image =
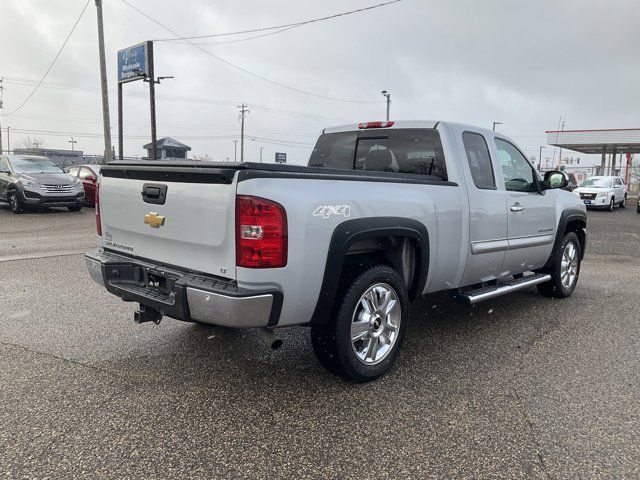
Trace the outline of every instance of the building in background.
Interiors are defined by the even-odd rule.
[[[180,160],[187,159],[187,152],[191,150],[191,147],[169,137],[165,137],[156,141],[157,160]],[[152,143],[147,143],[143,148],[147,150],[147,160],[152,158],[153,154],[152,149]]]
[[[18,155],[34,155],[47,157],[62,168],[65,168],[74,165],[79,165],[85,163],[83,151],[77,150],[64,150],[35,147],[33,148],[17,148],[13,149],[12,153]]]

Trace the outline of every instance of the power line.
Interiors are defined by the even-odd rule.
[[[7,116],[11,116],[18,111],[31,99],[38,89],[53,67],[67,44],[71,36],[75,30],[86,10],[88,6],[90,0],[87,0],[72,28],[68,34],[65,40],[42,77],[38,83],[32,91],[20,105],[10,113],[7,114]]]
[[[252,107],[257,110],[280,115],[304,118],[316,121],[337,121],[345,123],[348,121],[342,118],[317,115],[289,110],[277,109],[269,106],[257,105],[252,103]],[[190,97],[174,95],[158,94],[157,98],[165,100],[189,103],[201,103],[228,106],[235,106],[238,102],[197,97]],[[85,85],[62,83],[46,82],[42,82],[41,87],[61,89],[78,93],[100,93],[100,88]],[[24,86],[32,86],[37,81],[16,77],[3,77],[6,83]],[[148,94],[143,92],[131,92],[123,92],[124,96],[143,98],[148,98]],[[113,93],[110,95],[114,96],[117,94]]]
[[[253,77],[274,85],[302,94],[318,98],[346,103],[363,104],[372,104],[379,103],[379,101],[366,101],[346,99],[327,96],[308,91],[279,82],[246,69],[227,60],[199,46],[188,39],[180,35],[170,28],[164,25],[135,6],[126,0],[120,0],[122,2],[162,28],[169,32],[179,39],[185,41],[190,45],[217,60],[235,69]]]
[[[272,35],[287,30],[309,24],[324,21],[362,12],[375,9],[402,1],[403,0],[393,0],[374,5],[327,16],[298,22],[275,26],[258,28],[247,30],[232,32],[184,37],[181,40],[188,40],[219,37],[261,32],[272,30],[278,30],[280,31],[248,38],[236,41],[244,41],[268,35]],[[168,42],[180,40],[173,38],[164,38],[153,41],[166,41]]]

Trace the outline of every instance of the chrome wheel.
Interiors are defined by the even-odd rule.
[[[392,350],[398,337],[401,319],[401,309],[398,295],[392,287],[385,283],[378,283],[366,290],[360,298],[352,315],[351,336],[353,351],[360,362],[366,365],[373,365],[383,361]]]
[[[573,242],[568,242],[564,249],[561,261],[561,267],[560,269],[562,286],[566,289],[570,289],[576,281],[578,273],[578,250],[576,246]]]
[[[13,212],[18,212],[20,209],[19,201],[16,194],[12,192],[12,193],[9,194],[9,200],[10,210]]]

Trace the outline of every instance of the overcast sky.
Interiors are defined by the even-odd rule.
[[[290,161],[305,162],[318,132],[325,126],[384,118],[385,106],[380,90],[387,89],[392,93],[392,119],[425,119],[457,121],[491,127],[493,120],[504,123],[497,128],[516,140],[529,156],[537,156],[539,146],[547,143],[544,131],[557,128],[560,115],[565,119],[565,129],[640,127],[640,5],[637,0],[545,0],[541,1],[491,0],[406,0],[374,10],[295,28],[278,34],[235,43],[212,43],[246,38],[251,35],[195,40],[202,48],[262,77],[323,96],[374,103],[351,103],[318,98],[268,83],[231,67],[184,42],[156,42],[156,74],[176,76],[157,87],[158,137],[169,136],[192,146],[192,155],[208,155],[217,160],[234,157],[233,138],[239,138],[238,104],[248,103],[247,134],[245,160],[257,160],[262,146],[265,161],[273,161],[275,151],[287,151]],[[77,140],[76,149],[99,154],[103,148],[95,4],[91,0],[82,20],[43,85],[29,102],[13,116],[7,117],[28,95],[56,53],[87,0],[0,0],[0,76],[4,76],[3,139],[10,125],[12,147],[27,135],[42,137],[48,148],[68,148],[71,134]],[[127,0],[132,4],[182,36],[221,33],[291,23],[377,4],[382,0],[265,0]],[[147,40],[174,36],[119,0],[103,0],[113,140],[117,142],[116,50]],[[142,95],[125,97],[125,155],[141,155],[149,136],[149,103]],[[148,85],[137,82],[124,85],[127,93],[141,94]],[[542,156],[554,155],[552,146]]]

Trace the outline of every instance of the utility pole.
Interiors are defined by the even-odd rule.
[[[264,147],[261,146],[260,149],[260,163],[264,162],[263,161],[263,151]]]
[[[75,141],[73,137],[69,137],[72,139],[67,142],[71,144],[71,150],[74,151],[74,144],[78,143],[76,142],[78,141]]]
[[[562,163],[562,147],[559,147],[559,156],[558,165],[558,169],[559,171]],[[565,121],[563,120],[561,124],[561,131],[564,131]],[[557,136],[556,139],[557,141]]]
[[[496,125],[502,125],[502,122],[500,122],[494,121],[493,124],[492,130],[495,131],[496,129]]]
[[[539,160],[538,171],[541,171],[542,157],[542,149],[546,149],[546,147],[544,146],[540,146],[539,149]]]
[[[104,147],[104,157],[105,163],[110,161],[112,152],[111,139],[110,117],[109,110],[108,90],[105,53],[104,36],[102,5],[102,0],[95,0],[95,4],[97,8],[98,38],[99,48],[100,67],[101,79],[101,86],[103,117]]]
[[[237,144],[238,140],[233,140],[234,144],[234,162],[237,162]]]
[[[11,153],[10,142],[10,126],[7,126],[7,153],[9,154]]]
[[[386,121],[388,122],[390,119],[390,114],[391,94],[386,90],[381,91],[382,95],[386,97]]]
[[[244,162],[244,126],[246,114],[250,111],[246,109],[247,105],[243,103],[242,105],[237,107],[240,109],[241,130],[240,147],[240,162]]]

